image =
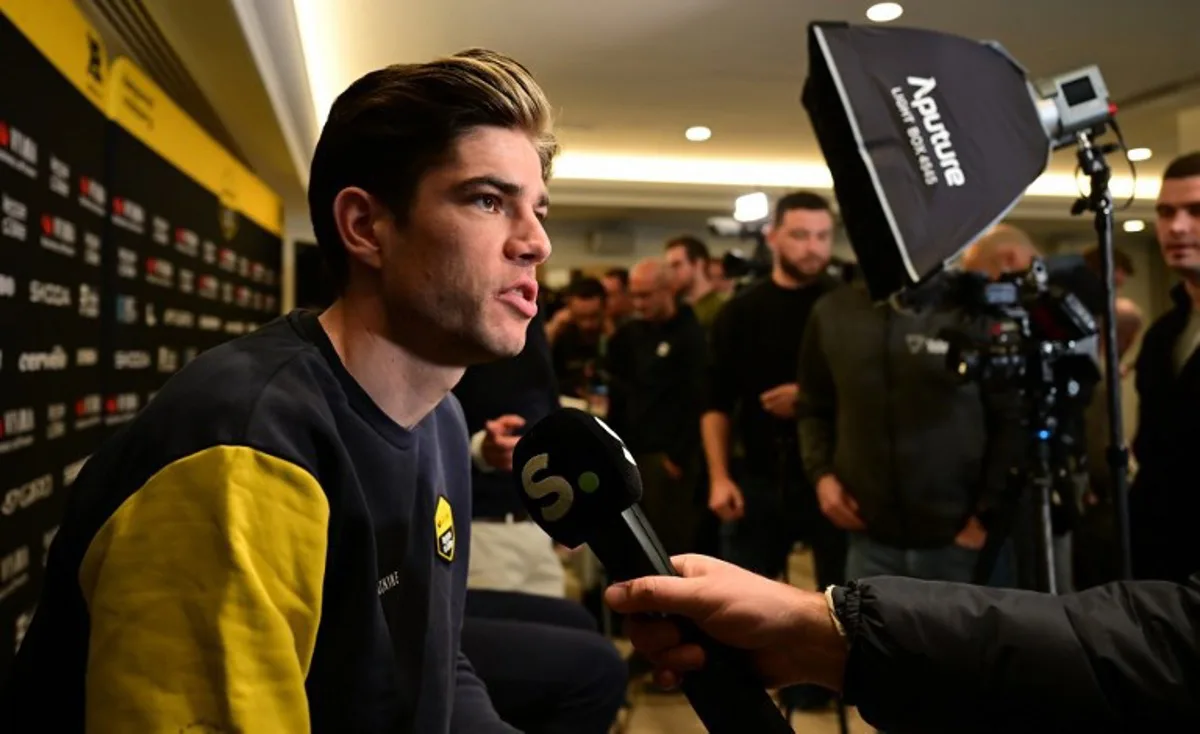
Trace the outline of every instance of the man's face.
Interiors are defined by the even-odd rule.
[[[406,223],[397,226],[395,219],[381,223],[383,291],[392,331],[397,333],[424,328],[433,332],[419,337],[434,348],[434,354],[452,364],[469,364],[518,354],[523,349],[527,327],[537,308],[536,266],[549,256],[551,245],[542,224],[549,205],[537,150],[524,132],[484,126],[461,137],[448,161],[426,173],[419,183]]]
[[[605,313],[605,300],[600,298],[590,298],[572,297],[568,300],[567,307],[571,315],[571,321],[584,335],[597,335],[601,330],[603,325]]]
[[[654,322],[663,321],[669,317],[674,296],[674,290],[669,278],[662,277],[661,272],[642,272],[635,269],[630,276],[630,293],[634,310],[639,318]]]
[[[1159,244],[1166,265],[1182,276],[1193,278],[1200,277],[1200,176],[1163,180],[1158,199],[1156,225]]]
[[[669,248],[666,252],[665,258],[672,287],[676,293],[685,293],[693,287],[696,277],[696,267],[687,257],[687,251],[685,247],[680,246]]]
[[[628,294],[622,280],[616,276],[606,275],[601,279],[607,295],[606,301],[608,316],[615,318],[624,317],[630,310]]]
[[[833,218],[829,212],[821,210],[795,209],[785,212],[779,226],[772,227],[767,240],[782,270],[793,279],[802,282],[811,280],[825,270],[830,262],[833,233]]]

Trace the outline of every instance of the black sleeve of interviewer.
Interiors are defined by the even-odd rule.
[[[1200,731],[1200,577],[1198,573],[1185,585],[1152,581],[1119,583],[1062,596],[897,578],[875,578],[857,582],[834,596],[851,646],[844,681],[845,703],[856,706],[867,723],[889,732],[1055,732]]]

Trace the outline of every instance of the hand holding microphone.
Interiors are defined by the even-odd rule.
[[[557,542],[571,549],[587,543],[615,582],[640,579],[642,584],[690,581],[679,576],[637,503],[641,496],[641,479],[633,457],[616,434],[597,418],[583,411],[561,408],[540,421],[518,442],[513,458],[521,497],[532,518]],[[713,734],[792,734],[792,730],[766,691],[764,682],[747,653],[717,642],[687,617],[676,617],[669,623],[692,657],[678,662],[697,664],[680,667],[683,691],[707,730]]]

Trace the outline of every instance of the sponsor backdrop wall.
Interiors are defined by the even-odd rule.
[[[46,557],[74,477],[104,437],[132,418],[169,376],[202,351],[270,320],[279,312],[281,205],[277,197],[224,151],[125,58],[109,62],[99,36],[69,0],[0,0],[0,69],[17,70],[0,80],[0,682],[35,610]]]

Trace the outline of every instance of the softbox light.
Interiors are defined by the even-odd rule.
[[[802,98],[831,174],[849,238],[872,297],[879,301],[938,272],[944,263],[1003,218],[1046,167],[1051,153],[1073,129],[1081,129],[1108,116],[1107,94],[1098,73],[1087,69],[1072,80],[1091,85],[1091,96],[1076,87],[1079,108],[1074,119],[1060,83],[1043,95],[1027,78],[1025,70],[999,46],[928,30],[813,22],[809,27],[809,75]]]

